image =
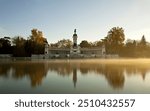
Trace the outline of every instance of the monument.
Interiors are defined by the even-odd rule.
[[[72,38],[73,39],[73,43],[71,47],[69,48],[62,48],[56,47],[58,48],[54,47],[56,48],[50,47],[48,49],[48,45],[45,45],[45,55],[47,55],[46,58],[48,57],[49,58],[95,58],[97,57],[102,58],[100,57],[104,58],[106,55],[105,45],[101,46],[103,47],[98,47],[84,48],[80,48],[80,46],[78,44],[77,38],[78,39],[77,31],[75,28],[74,31]],[[47,52],[49,53],[46,53]]]

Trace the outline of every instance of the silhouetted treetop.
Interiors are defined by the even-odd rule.
[[[125,36],[123,28],[117,27],[113,27],[108,33],[107,37],[108,41],[112,44],[118,45],[123,43],[125,39]]]
[[[36,42],[38,44],[45,44],[43,43],[47,42],[46,38],[44,38],[42,31],[38,31],[37,29],[32,29],[31,32],[32,35],[30,36],[32,41]]]
[[[141,39],[140,44],[145,46],[146,44],[146,39],[144,35],[143,35]]]
[[[81,40],[80,47],[83,48],[87,48],[91,47],[91,45],[87,40],[83,40],[82,42]]]
[[[71,40],[67,39],[61,39],[63,40],[59,40],[59,41],[55,43],[51,43],[50,46],[50,47],[55,48],[71,48],[72,44],[73,44]]]

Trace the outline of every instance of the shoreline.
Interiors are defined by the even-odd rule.
[[[93,63],[97,63],[112,64],[135,64],[140,65],[144,63],[145,64],[150,64],[150,58],[57,58],[53,59],[55,58],[45,59],[33,59],[30,57],[13,57],[9,58],[0,58],[1,63],[2,61],[7,62],[5,61],[10,62],[10,61],[12,62],[23,61],[21,62],[25,61],[24,62],[30,61],[47,62],[61,62],[59,63],[64,62],[71,62],[73,63],[78,62]]]

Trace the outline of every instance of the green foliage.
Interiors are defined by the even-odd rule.
[[[15,36],[17,37],[12,38],[12,42],[14,46],[19,46],[17,47],[21,46],[19,47],[23,46],[26,40],[22,37],[20,36]]]
[[[144,34],[141,39],[140,44],[142,46],[146,46],[146,40]]]
[[[10,37],[3,37],[5,38],[0,38],[0,54],[7,54],[12,53],[11,44]]]
[[[110,54],[119,54],[120,56],[121,52],[121,51],[123,47],[124,43],[123,43],[125,39],[125,36],[123,28],[118,27],[114,27],[108,32],[107,37],[106,37],[103,39],[102,40],[106,47],[106,52]]]
[[[123,28],[115,27],[113,27],[108,33],[107,38],[108,36],[108,41],[109,41],[111,45],[122,45],[125,39],[124,31]]]
[[[44,38],[42,31],[38,31],[37,29],[32,29],[31,32],[32,36],[31,34],[30,39],[36,43],[37,44],[42,45],[46,43],[44,42],[47,42],[46,38]]]
[[[18,57],[22,57],[26,56],[25,47],[24,48],[26,40],[22,37],[21,36],[17,36],[13,38],[12,37],[12,42],[14,46],[13,51],[13,56]]]
[[[52,43],[49,45],[53,48],[71,48],[72,44],[72,41],[68,39],[64,39],[60,40],[56,43]]]
[[[150,57],[150,47],[147,43],[146,38],[145,40],[145,36],[142,36],[141,40],[140,41],[132,40],[128,41],[128,39],[124,47],[124,50],[121,52],[124,52],[122,56],[127,57]]]
[[[32,34],[27,40],[20,36],[15,36],[17,37],[12,38],[13,48],[13,56],[18,57],[30,57],[32,53],[33,54],[44,54],[45,43],[47,43],[47,41],[45,37],[44,39],[42,32],[37,30],[38,29],[33,29],[32,31],[31,29],[31,34]]]
[[[33,54],[44,54],[44,51],[45,43],[47,43],[46,37],[45,39],[42,32],[43,31],[39,31],[36,29],[32,29],[31,32],[32,36],[31,34],[30,38],[28,42],[30,42],[30,47],[33,48],[32,51]]]
[[[84,40],[82,42],[81,40],[80,47],[83,48],[90,48],[91,46],[91,45],[88,41]]]
[[[94,42],[90,42],[86,40],[81,41],[81,43],[79,44],[81,48],[88,48],[101,47],[105,44],[106,54],[118,54],[122,57],[150,57],[150,43],[147,42],[145,37],[144,35],[142,36],[140,41],[134,40],[132,40],[128,39],[124,44],[125,36],[123,28],[118,27],[114,27],[108,32],[107,36],[100,40]],[[44,49],[45,45],[47,42],[46,38],[43,35],[42,31],[38,31],[37,29],[32,29],[31,31],[31,35],[27,40],[20,36],[17,36],[13,38],[12,37],[12,42],[10,37],[8,37],[0,38],[0,54],[13,54],[13,56],[18,57],[30,57],[32,53],[33,54],[44,54]],[[68,39],[62,39],[55,43],[51,43],[50,46],[53,48],[71,48],[72,44],[72,41]]]

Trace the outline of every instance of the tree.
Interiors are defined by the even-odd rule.
[[[125,44],[123,52],[123,56],[128,57],[136,57],[137,44],[136,46],[137,43],[136,40],[127,39],[126,43]]]
[[[31,34],[31,40],[36,42],[38,44],[43,44],[47,41],[46,38],[44,38],[42,31],[38,31],[37,29],[32,29],[31,32],[32,36]]]
[[[82,42],[81,40],[80,47],[83,48],[87,48],[91,47],[91,45],[88,41],[84,40]]]
[[[3,37],[5,38],[0,38],[0,53],[3,54],[8,54],[12,53],[12,52],[11,44],[10,37]]]
[[[72,41],[68,39],[64,39],[60,40],[57,42],[58,48],[70,48],[72,45]]]
[[[107,36],[109,41],[110,41],[111,44],[119,45],[123,44],[123,43],[125,39],[124,31],[123,28],[115,27],[114,27],[109,31]]]
[[[123,43],[125,39],[125,36],[123,28],[118,27],[114,27],[108,32],[107,36],[104,41],[105,41],[105,43],[109,44],[111,47],[111,53],[115,53],[119,54],[121,50],[122,46],[123,48]]]
[[[31,35],[29,40],[32,40],[30,41],[31,43],[33,48],[34,48],[32,53],[37,54],[43,54],[44,52],[45,43],[47,43],[46,37],[45,39],[42,32],[43,31],[39,31],[36,29],[32,29],[31,31]]]
[[[73,44],[71,40],[67,39],[61,39],[63,40],[59,40],[59,41],[55,43],[52,43],[49,45],[53,48],[70,48],[72,45]]]
[[[13,52],[13,56],[18,57],[25,57],[26,55],[25,48],[25,44],[26,40],[22,37],[21,36],[17,36],[12,39],[13,46],[14,44]]]
[[[147,50],[148,48],[149,47],[145,44],[147,43],[144,35],[143,35],[140,42],[139,42],[137,47],[138,51],[137,52],[139,56],[146,57],[146,55],[148,55],[149,50]]]
[[[96,41],[95,43],[95,47],[102,47],[103,43],[102,41]]]
[[[109,38],[106,36],[107,37],[103,37],[105,38],[100,40],[102,40],[102,44],[104,44],[106,49],[106,53],[109,54],[113,53],[112,52],[112,49]]]
[[[146,46],[146,40],[144,35],[143,35],[140,42],[140,45],[145,46]]]
[[[26,56],[29,57],[31,57],[31,55],[34,51],[34,45],[32,41],[30,40],[26,40],[25,44],[24,48],[25,47]]]
[[[26,40],[22,37],[20,36],[14,36],[16,37],[12,38],[12,42],[14,46],[23,46]]]

